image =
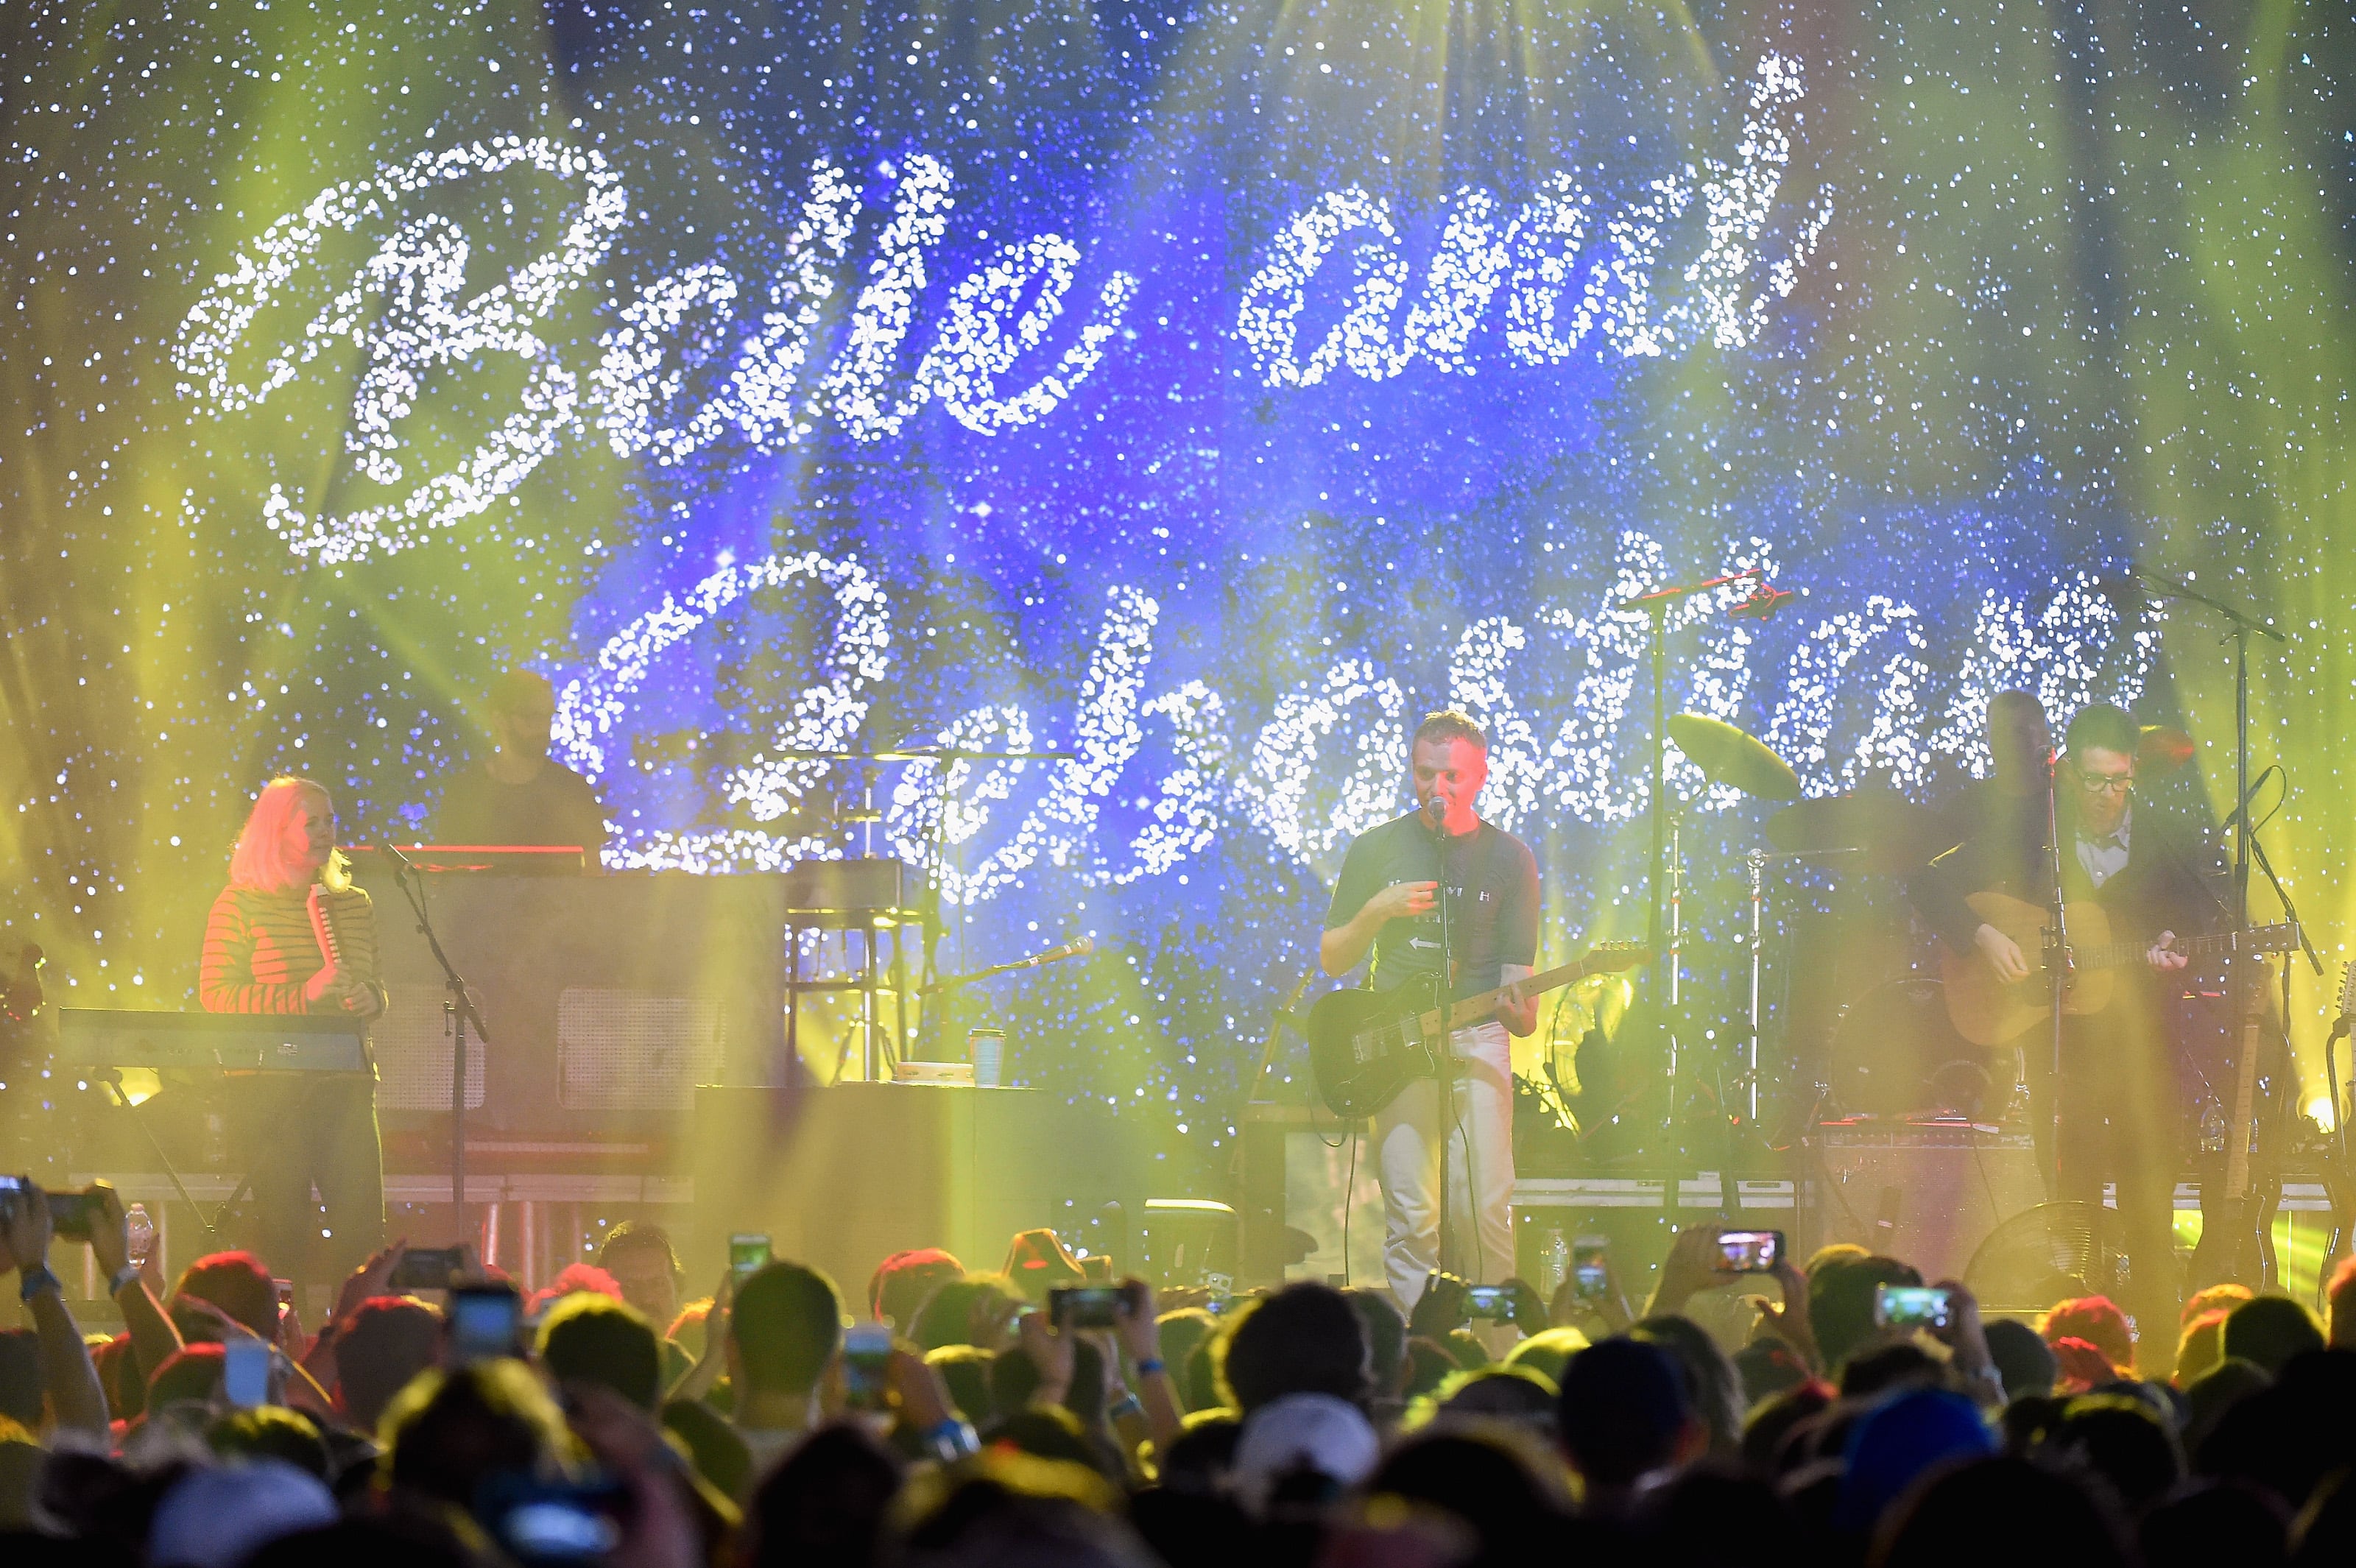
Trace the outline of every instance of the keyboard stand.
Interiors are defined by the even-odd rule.
[[[210,1220],[207,1219],[160,1143],[123,1089],[120,1069],[111,1066],[90,1068],[91,1074],[110,1088],[115,1100],[137,1127],[179,1197],[216,1244],[220,1241],[220,1224],[250,1189],[252,1178],[250,1170]],[[208,1251],[220,1251],[218,1244]]]

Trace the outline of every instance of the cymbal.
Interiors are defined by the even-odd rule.
[[[1794,769],[1763,743],[1731,723],[1697,713],[1681,712],[1667,720],[1668,738],[1710,781],[1766,800],[1797,800],[1802,790]]]
[[[1876,789],[1802,801],[1775,813],[1764,824],[1765,837],[1778,849],[1790,853],[1822,854],[1853,850],[1862,854],[1865,869],[1891,874],[1915,869],[1952,846],[1944,842],[1939,816],[1889,789]]]
[[[2141,727],[2136,754],[2138,765],[2147,772],[2162,774],[2173,773],[2188,763],[2194,755],[2196,748],[2190,737],[2180,730],[2161,726],[2147,725]]]

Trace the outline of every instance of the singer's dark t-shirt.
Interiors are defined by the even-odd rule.
[[[546,762],[527,784],[501,784],[480,764],[467,769],[452,782],[434,820],[434,839],[446,845],[539,846],[579,846],[584,852],[584,870],[596,871],[607,837],[605,814],[593,786],[585,779],[553,761]]]
[[[1378,891],[1403,881],[1441,880],[1448,903],[1458,976],[1455,994],[1461,997],[1499,986],[1504,965],[1534,965],[1537,954],[1539,886],[1535,857],[1520,840],[1484,821],[1471,834],[1448,839],[1446,877],[1440,876],[1440,845],[1419,815],[1413,813],[1370,829],[1351,844],[1335,884],[1325,923],[1328,930],[1346,924]],[[1437,912],[1387,922],[1377,935],[1373,956],[1373,985],[1390,990],[1412,977],[1434,975],[1440,967],[1440,927]]]

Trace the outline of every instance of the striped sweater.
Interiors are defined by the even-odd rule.
[[[224,890],[214,903],[208,921],[200,968],[199,1000],[205,1011],[230,1013],[300,1013],[314,1010],[305,1000],[304,987],[326,964],[309,920],[305,891],[278,893],[232,887]],[[325,895],[345,977],[364,981],[384,997],[372,904],[366,891],[351,889]],[[335,1010],[331,1001],[315,1010]]]

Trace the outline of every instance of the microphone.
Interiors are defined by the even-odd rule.
[[[1436,793],[1419,807],[1419,812],[1430,831],[1437,833],[1443,832],[1449,805],[1444,797]]]
[[[2260,793],[2271,781],[2269,775],[2275,771],[2270,767],[2262,771],[2257,778],[2252,782],[2237,806],[2219,826],[2219,833],[2235,830],[2244,823],[2251,806]]]
[[[1728,610],[1729,619],[1754,619],[1764,622],[1772,618],[1783,606],[1796,596],[1794,592],[1780,589],[1762,581],[1748,598]]]

